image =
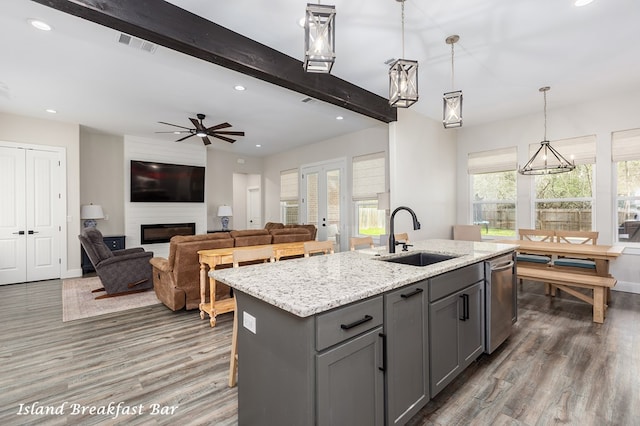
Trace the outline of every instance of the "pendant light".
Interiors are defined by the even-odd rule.
[[[519,173],[523,175],[536,175],[553,174],[569,172],[575,169],[575,164],[566,160],[557,150],[553,148],[547,138],[547,115],[546,111],[547,107],[546,92],[550,90],[550,87],[546,86],[538,90],[544,94],[544,139],[541,143],[541,145],[525,166],[519,169]]]
[[[389,72],[389,104],[393,107],[398,107],[407,108],[414,104],[418,99],[418,62],[413,60],[397,59],[391,66]],[[404,4],[405,0],[395,0],[401,3],[402,7],[402,55],[404,58]]]
[[[444,93],[443,98],[443,124],[445,129],[450,128],[462,127],[462,104],[463,98],[462,91],[452,91],[453,92]],[[446,38],[445,42],[451,46],[451,80],[452,90],[455,87],[454,82],[454,44],[459,41],[459,35],[452,35]]]
[[[305,29],[305,54],[303,64],[305,71],[316,73],[330,73],[335,60],[335,19],[336,11],[335,6],[323,5],[319,4],[307,4],[304,27]]]

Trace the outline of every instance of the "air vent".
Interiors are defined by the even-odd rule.
[[[302,98],[301,102],[306,103],[310,103],[314,101],[314,99],[310,97],[307,97],[303,99]]]
[[[396,59],[394,58],[389,58],[391,59],[387,59],[384,63],[386,65],[390,65],[396,61]]]
[[[125,45],[150,53],[154,53],[157,47],[157,45],[153,43],[122,33],[118,37],[118,42]]]

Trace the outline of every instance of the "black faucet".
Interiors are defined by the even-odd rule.
[[[400,206],[393,211],[390,217],[390,226],[389,249],[389,253],[395,253],[395,249],[396,245],[403,244],[396,242],[394,232],[394,218],[397,212],[401,210],[405,210],[409,212],[412,216],[413,222],[413,229],[416,230],[420,229],[421,225],[417,218],[417,217],[414,211],[408,207]]]

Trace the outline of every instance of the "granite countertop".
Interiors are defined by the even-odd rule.
[[[243,292],[300,317],[307,317],[337,307],[383,293],[390,290],[515,250],[517,245],[445,240],[426,240],[413,243],[408,252],[399,251],[395,254],[389,254],[386,247],[382,247],[307,258],[293,259],[272,263],[247,266],[239,268],[210,271],[209,275],[215,279]],[[419,251],[455,255],[459,257],[431,265],[422,267],[380,261],[395,256],[401,256]]]

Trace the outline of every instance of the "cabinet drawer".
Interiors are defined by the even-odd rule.
[[[103,237],[103,240],[110,250],[120,250],[125,248],[125,237],[123,236],[105,236],[107,237]]]
[[[429,301],[431,302],[453,293],[479,281],[484,279],[484,272],[483,263],[482,262],[464,267],[435,277],[430,279]]]
[[[383,323],[383,296],[378,296],[371,299],[356,303],[319,315],[316,319],[316,349],[319,351],[364,332]]]

